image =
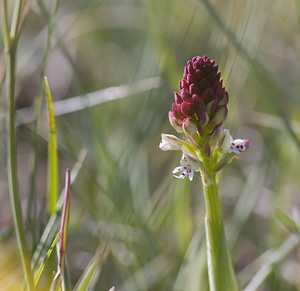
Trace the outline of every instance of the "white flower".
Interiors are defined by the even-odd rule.
[[[250,141],[247,139],[235,139],[234,141],[228,129],[224,129],[221,137],[219,143],[219,150],[222,154],[229,153],[239,154],[249,148],[250,144]]]
[[[250,144],[250,141],[247,139],[236,139],[231,142],[231,143],[229,151],[231,153],[239,154],[249,148]]]
[[[176,178],[183,179],[187,177],[188,177],[191,182],[193,180],[194,172],[194,171],[199,171],[200,161],[191,155],[184,152],[180,161],[181,166],[177,167],[173,170],[173,176]]]
[[[231,136],[229,131],[228,129],[224,129],[220,138],[219,145],[219,150],[221,154],[223,154],[227,153],[230,149],[231,144],[233,140],[232,136]]]
[[[175,136],[170,134],[161,134],[161,141],[159,145],[159,148],[164,151],[173,150],[182,150],[182,143],[183,141]]]
[[[176,167],[173,171],[173,176],[176,178],[183,179],[187,177],[189,177],[189,180],[192,181],[193,179],[194,174],[194,170],[190,169],[192,168],[188,166],[178,166],[180,167]]]

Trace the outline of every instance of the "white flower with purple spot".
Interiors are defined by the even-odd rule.
[[[231,153],[239,154],[243,152],[248,149],[250,145],[250,141],[247,139],[236,139],[231,142],[231,143],[229,151]]]
[[[175,178],[182,179],[188,177],[191,182],[193,179],[194,173],[195,171],[199,171],[200,163],[200,161],[191,155],[184,152],[180,161],[181,166],[176,167],[173,171],[173,175]]]
[[[235,139],[234,141],[228,129],[224,129],[221,137],[219,143],[219,151],[223,154],[230,153],[239,154],[243,152],[248,149],[250,145],[250,141],[247,139]]]

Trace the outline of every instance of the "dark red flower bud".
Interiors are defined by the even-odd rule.
[[[176,120],[176,125],[182,125],[185,118],[197,125],[199,130],[203,130],[209,134],[214,130],[216,126],[221,126],[227,115],[228,94],[223,85],[220,72],[218,74],[218,66],[215,61],[205,56],[197,56],[188,61],[185,67],[183,76],[179,83],[179,89],[180,93],[174,93],[175,102],[172,106],[172,119],[173,126]]]

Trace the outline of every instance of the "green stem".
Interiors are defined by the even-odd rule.
[[[202,176],[204,195],[206,210],[205,225],[206,229],[207,251],[208,270],[210,291],[237,291],[238,289],[237,283],[233,269],[231,258],[226,244],[226,240],[223,223],[220,202],[218,194],[218,189],[215,174],[210,174],[202,170]]]
[[[8,64],[7,68],[8,76],[7,75],[8,83],[8,87],[7,102],[8,106],[7,119],[7,125],[6,129],[7,133],[7,164],[10,199],[14,222],[16,235],[19,249],[26,282],[29,289],[33,291],[33,278],[30,266],[28,252],[25,237],[25,232],[23,222],[22,213],[18,188],[17,177],[16,145],[16,141],[14,121],[15,109],[14,99],[15,77],[15,50],[13,47],[8,54]]]
[[[9,36],[8,27],[7,2],[3,1],[2,17],[4,18],[3,23],[6,25],[3,27],[5,39],[5,48],[7,55],[7,107],[6,123],[7,145],[7,163],[8,179],[10,200],[14,223],[21,261],[24,272],[26,285],[30,291],[34,289],[32,272],[30,267],[30,263],[28,251],[26,243],[21,206],[18,187],[17,176],[17,168],[16,145],[15,122],[14,124],[15,116],[15,68],[16,60],[17,40],[15,37],[17,28],[13,27],[11,34]],[[21,1],[18,1],[16,11],[21,7]]]
[[[40,93],[36,97],[34,103],[34,112],[33,135],[33,147],[30,164],[29,173],[30,173],[29,200],[27,212],[27,219],[30,231],[32,238],[32,250],[36,247],[37,232],[36,221],[36,187],[37,171],[39,151],[39,146],[37,137],[40,124],[39,119],[40,119],[42,104],[42,97],[44,86],[41,86]],[[41,69],[40,79],[40,83],[43,83],[45,75],[50,47],[51,47],[51,42],[54,26],[54,22],[58,7],[59,0],[55,0],[52,7],[51,14],[48,18],[48,30],[46,44],[44,48]],[[40,7],[43,7],[43,1],[41,0],[36,1]]]

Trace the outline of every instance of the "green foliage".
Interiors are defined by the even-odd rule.
[[[300,7],[297,1],[226,1],[184,0],[46,1],[27,1],[21,18],[14,23],[23,28],[13,33],[20,36],[18,45],[15,98],[16,104],[16,140],[20,199],[24,218],[30,217],[35,220],[33,225],[24,219],[28,245],[33,247],[32,266],[34,274],[44,266],[37,285],[40,290],[48,290],[56,265],[54,252],[47,260],[59,229],[62,200],[58,200],[51,216],[47,213],[47,167],[51,165],[60,179],[56,183],[56,191],[63,189],[62,181],[65,169],[75,163],[82,147],[88,152],[77,179],[73,182],[66,259],[72,287],[78,282],[89,284],[96,290],[108,290],[112,285],[118,290],[142,291],[146,290],[207,291],[208,287],[204,225],[204,204],[199,177],[189,184],[173,179],[171,172],[181,157],[175,153],[162,153],[158,148],[161,132],[175,133],[168,123],[167,115],[184,63],[194,55],[205,54],[215,59],[220,65],[229,94],[229,114],[225,126],[232,129],[232,135],[251,139],[251,147],[241,160],[228,166],[220,178],[220,192],[227,237],[239,283],[248,290],[275,290],[283,286],[290,290],[299,290],[299,263],[294,249],[300,245],[294,222],[298,223],[291,210],[300,206],[299,153],[298,149],[300,105],[298,96],[300,68],[298,60],[299,51],[297,38],[300,22]],[[6,172],[2,170],[0,177],[1,196],[0,231],[1,236],[0,261],[0,285],[9,290],[23,278],[21,264],[10,266],[5,258],[14,263],[20,259],[15,254],[15,237],[12,231],[12,217],[9,207]],[[47,161],[47,148],[54,136],[48,136],[47,109],[41,96],[44,74],[48,77],[51,86],[53,111],[55,118],[57,164]],[[7,138],[4,128],[4,122],[6,83],[0,82],[1,105],[0,120],[0,133],[3,141]],[[30,167],[28,159],[33,150],[36,155],[35,186],[30,189]],[[108,246],[110,253],[98,262],[97,247],[104,244]],[[29,108],[36,96],[41,103],[41,113],[35,115]],[[6,166],[6,148],[0,144],[0,162],[3,170]],[[9,15],[13,15],[13,5],[20,1],[7,1]],[[4,52],[4,39],[9,39],[9,32],[0,39],[0,49]],[[1,58],[0,81],[7,68]],[[137,84],[152,77],[157,77],[158,82]],[[34,215],[27,215],[27,205],[34,205]],[[278,207],[280,220],[287,227],[283,228],[275,217]],[[37,115],[39,125],[35,128],[32,122]],[[34,229],[34,240],[28,233]],[[76,99],[76,112],[71,106]]]
[[[48,167],[47,174],[48,172],[47,181],[47,205],[49,213],[54,214],[57,201],[58,176],[57,148],[55,120],[52,103],[52,98],[47,78],[45,76],[45,88],[47,104],[48,114],[49,133],[48,136],[48,161],[47,163]]]

